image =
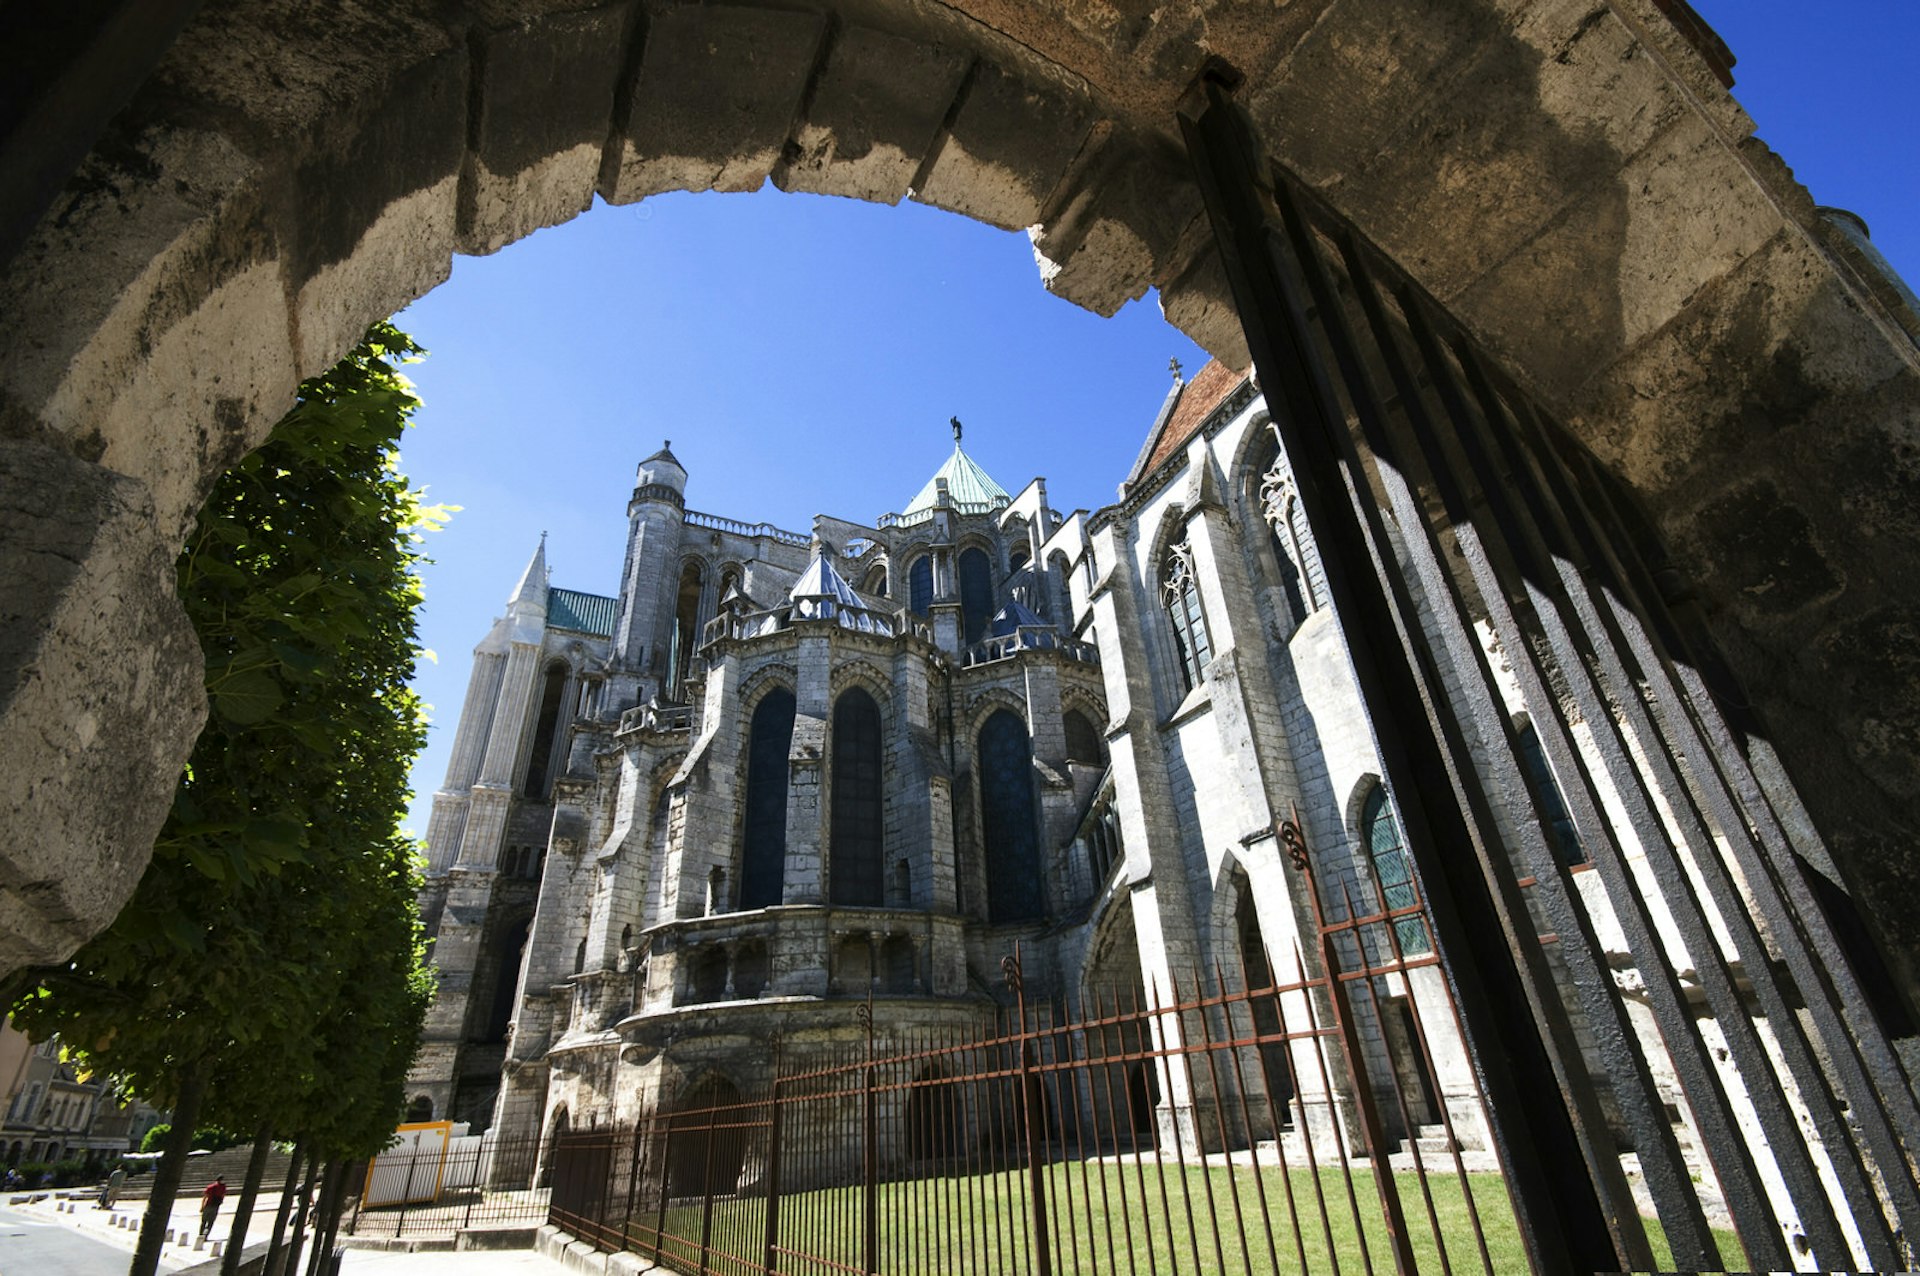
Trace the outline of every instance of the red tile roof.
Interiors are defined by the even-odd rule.
[[[1186,385],[1173,411],[1138,472],[1140,477],[1148,475],[1184,445],[1207,417],[1246,377],[1247,373],[1235,371],[1217,360],[1210,360]]]

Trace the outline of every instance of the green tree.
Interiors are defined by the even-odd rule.
[[[175,1114],[153,1197],[133,1272],[152,1272],[166,1215],[199,1114],[226,1126],[303,1138],[331,1157],[371,1154],[390,1136],[430,990],[415,905],[417,846],[399,834],[410,761],[425,739],[421,708],[408,686],[415,662],[421,536],[448,513],[424,504],[397,469],[397,442],[417,402],[396,365],[420,353],[410,337],[381,322],[336,367],[309,381],[263,447],[222,477],[178,562],[179,592],[205,651],[211,716],[190,760],[149,868],[124,913],[63,966],[19,974],[4,990],[19,1024],[38,1037],[58,1031],[74,1052]]]

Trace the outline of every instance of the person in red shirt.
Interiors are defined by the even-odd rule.
[[[205,1238],[209,1236],[219,1210],[227,1191],[223,1177],[217,1177],[214,1181],[208,1184],[202,1193],[200,1237]]]

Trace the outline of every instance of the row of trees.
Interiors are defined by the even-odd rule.
[[[444,519],[446,510],[425,505],[396,468],[398,437],[418,403],[397,366],[421,353],[410,337],[381,322],[332,370],[303,384],[294,410],[214,490],[178,563],[179,594],[205,651],[210,712],[145,875],[118,920],[64,965],[21,973],[0,990],[20,1026],[39,1039],[57,1031],[70,1053],[174,1114],[132,1268],[135,1276],[154,1273],[196,1124],[254,1132],[256,1151],[236,1209],[226,1271],[237,1262],[271,1142],[297,1145],[291,1190],[304,1162],[309,1194],[317,1167],[332,1166],[316,1217],[316,1255],[344,1197],[345,1166],[390,1142],[432,988],[417,911],[417,844],[400,833],[410,762],[424,741],[425,721],[413,691],[421,534]],[[277,1248],[286,1219],[289,1189],[274,1229]]]

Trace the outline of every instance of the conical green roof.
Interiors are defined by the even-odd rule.
[[[902,520],[910,520],[912,515],[933,510],[939,484],[944,479],[953,504],[962,513],[985,513],[1011,503],[1011,496],[968,456],[957,442],[953,453],[901,513]]]

